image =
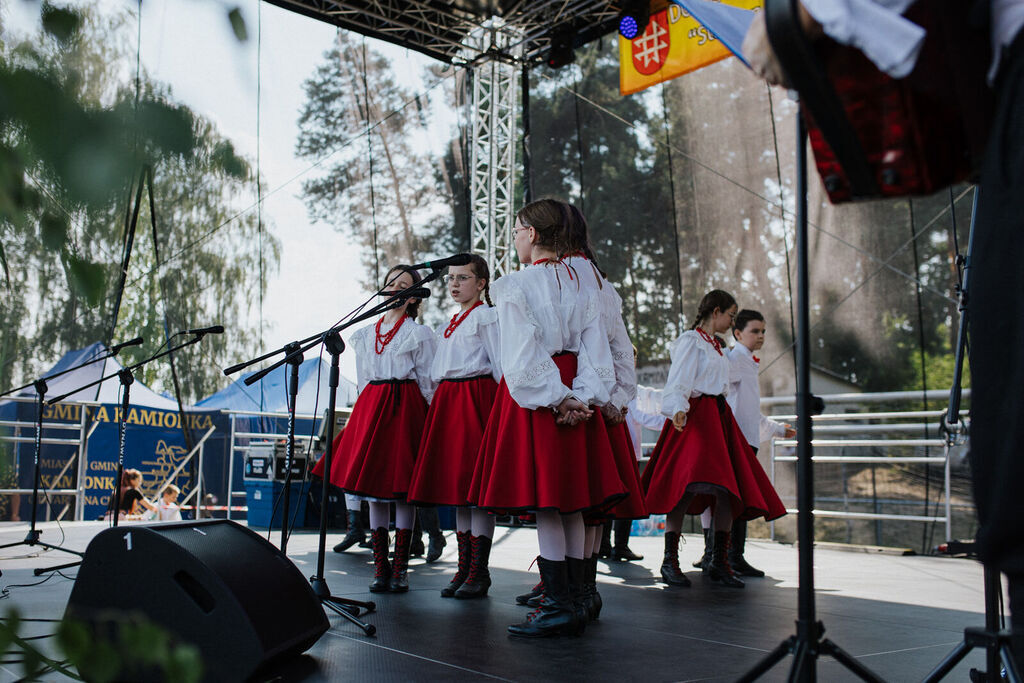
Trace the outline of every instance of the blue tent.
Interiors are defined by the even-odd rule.
[[[143,491],[152,498],[158,494],[156,488],[182,462],[187,452],[182,426],[183,418],[194,439],[198,439],[211,427],[217,428],[205,444],[204,478],[206,486],[214,491],[225,488],[225,476],[221,463],[226,461],[229,423],[218,413],[186,407],[179,413],[177,402],[154,392],[137,380],[131,385],[129,411],[126,417],[125,467],[139,468],[143,475]],[[84,492],[84,519],[94,519],[106,509],[116,476],[116,461],[119,450],[120,384],[116,377],[87,390],[74,393],[65,402],[45,406],[43,438],[74,439],[75,433],[48,426],[52,423],[79,424],[84,420],[88,429],[95,427],[88,441],[84,481],[78,482],[78,467],[64,467],[78,447],[68,444],[44,444],[40,453],[41,486],[69,489],[81,486]],[[110,357],[49,381],[47,397],[55,397],[103,377],[117,373],[123,366]],[[14,464],[14,470],[19,488],[32,488],[34,445],[30,442],[4,445]],[[99,342],[87,347],[69,352],[41,376],[47,376],[106,354],[106,347]],[[35,403],[0,401],[0,419],[35,425],[37,411]],[[23,438],[34,436],[34,427],[8,427],[9,435]],[[187,485],[192,468],[188,466],[176,479],[180,487]],[[23,520],[30,512],[30,499],[23,495],[20,502]],[[35,396],[34,389],[27,389],[18,395]],[[77,401],[98,402],[87,408]]]
[[[196,408],[202,410],[225,410],[275,412],[286,412],[288,404],[288,376],[291,368],[286,365],[273,371],[251,386],[245,385],[244,380],[253,375],[256,371],[244,375],[224,389],[196,403]],[[329,395],[329,381],[330,365],[329,360],[313,356],[300,364],[296,412],[303,415],[322,414],[326,408]],[[352,406],[356,397],[358,387],[352,382],[341,376],[337,396],[337,408]]]

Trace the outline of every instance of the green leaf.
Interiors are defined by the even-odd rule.
[[[229,11],[228,16],[231,26],[237,40],[241,42],[244,42],[248,40],[247,28],[239,7],[237,6]]]
[[[81,25],[81,17],[74,11],[64,8],[56,7],[46,2],[42,7],[41,14],[42,25],[45,31],[61,42],[67,42],[74,37]]]
[[[197,683],[201,680],[203,668],[203,660],[197,647],[190,645],[178,645],[169,654],[166,665],[165,671],[167,675],[167,680],[183,683]]]
[[[65,254],[64,263],[69,282],[76,293],[84,297],[90,306],[97,306],[102,299],[105,291],[105,271],[101,265],[87,261],[71,254]]]
[[[66,241],[69,227],[67,218],[47,212],[45,212],[40,220],[40,233],[43,244],[48,248],[56,251],[61,249]]]

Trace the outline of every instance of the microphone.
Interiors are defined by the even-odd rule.
[[[112,354],[116,354],[122,349],[126,347],[140,345],[144,343],[144,338],[140,336],[128,341],[118,344],[114,346],[109,349]]]
[[[402,299],[414,298],[423,299],[430,297],[431,293],[429,289],[425,287],[418,287],[405,290],[397,291],[385,291],[380,293],[381,296],[394,297],[396,296]]]
[[[221,325],[215,325],[210,327],[186,330],[181,333],[184,334],[193,334],[201,336],[209,333],[212,334],[220,334],[224,332],[224,327]]]
[[[416,270],[424,269],[439,270],[449,266],[460,266],[469,265],[471,258],[471,254],[466,253],[462,253],[435,261],[429,261],[410,266],[411,269]]]

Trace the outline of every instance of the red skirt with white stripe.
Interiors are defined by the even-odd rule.
[[[360,394],[332,454],[330,482],[349,493],[380,499],[406,500],[427,413],[427,405],[414,379],[370,382]],[[322,473],[322,460],[319,466]]]
[[[563,513],[609,508],[630,493],[620,478],[603,420],[596,416],[576,426],[557,425],[554,412],[547,409],[530,410],[520,407],[511,396],[504,379],[499,386],[494,405],[484,434],[479,457],[470,488],[469,498],[471,503],[498,513],[514,513],[551,508]],[[576,373],[577,362],[574,354],[561,354],[553,358],[560,372],[562,382],[570,386]]]
[[[414,503],[464,506],[469,504],[469,489],[477,461],[484,430],[493,405],[498,385],[490,375],[478,377],[442,381],[436,390],[428,412],[420,448],[408,493],[408,500]]]
[[[688,491],[697,494],[685,512],[698,515],[716,502],[715,494],[724,490],[731,497],[734,519],[748,520],[760,517],[771,520],[785,515],[785,508],[771,483],[739,428],[725,399],[712,396],[701,396],[691,399],[687,422],[682,431],[677,431],[668,419],[641,479],[645,490],[647,508],[653,514],[663,514],[672,511]]]

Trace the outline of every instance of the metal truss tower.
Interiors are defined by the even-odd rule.
[[[491,26],[473,35],[473,41],[489,43],[483,51],[490,53],[482,59],[478,58],[472,65],[472,134],[470,160],[471,178],[471,251],[481,255],[487,260],[493,279],[505,275],[513,269],[512,230],[515,218],[516,156],[518,122],[517,93],[520,72],[508,49],[519,40],[517,33],[500,24],[500,20],[493,20]]]

